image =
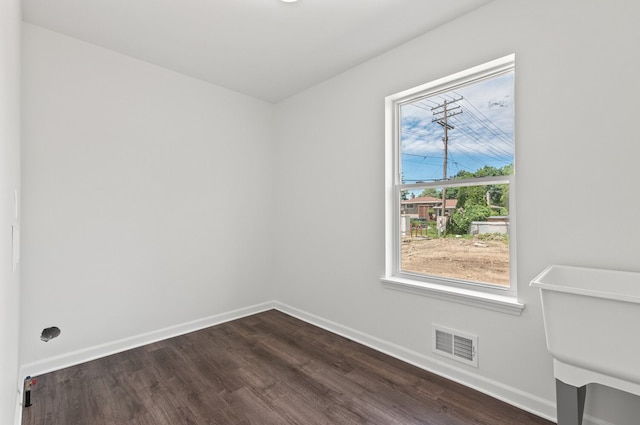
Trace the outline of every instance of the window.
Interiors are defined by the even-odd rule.
[[[522,307],[515,299],[515,213],[514,56],[511,55],[386,98],[386,274],[382,281],[397,288],[426,293],[472,304],[487,303],[493,308],[519,314]]]

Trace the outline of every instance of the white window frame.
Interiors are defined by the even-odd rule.
[[[471,82],[491,78],[515,69],[515,55],[512,54],[501,58],[390,96],[385,98],[385,274],[381,279],[384,287],[489,309],[519,316],[524,307],[517,299],[516,241],[515,237],[516,221],[516,204],[515,175],[451,180],[426,183],[403,184],[400,167],[400,106],[441,92],[449,91]],[[492,184],[509,183],[510,239],[510,286],[506,288],[495,285],[484,285],[457,279],[404,272],[400,268],[401,243],[400,230],[400,198],[402,190]]]

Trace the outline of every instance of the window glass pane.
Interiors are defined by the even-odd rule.
[[[503,74],[415,100],[400,106],[401,126],[401,174],[403,183],[427,182],[456,177],[469,177],[484,168],[495,169],[512,166],[514,154],[514,99],[513,92],[514,72],[510,71]]]
[[[505,176],[514,174],[514,71],[510,70],[501,74],[434,91],[399,105],[400,129],[400,174],[403,186],[400,202],[400,272],[506,287],[510,285],[509,210],[509,183],[469,185],[469,179],[493,176]],[[433,182],[448,181],[447,187],[438,187]],[[466,183],[454,184],[458,179],[465,179]]]
[[[509,184],[504,184],[450,187],[445,191],[445,216],[442,215],[442,188],[428,188],[421,191],[403,191],[400,202],[400,235],[401,239],[400,260],[400,268],[402,272],[429,276],[434,276],[485,284],[492,284],[509,287],[510,278],[509,213],[508,204]]]

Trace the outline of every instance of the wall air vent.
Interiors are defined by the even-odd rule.
[[[432,347],[432,351],[439,354],[461,362],[478,368],[477,336],[469,335],[433,324]]]

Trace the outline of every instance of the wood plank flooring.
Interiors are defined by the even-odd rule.
[[[277,311],[269,311],[40,376],[31,393],[32,406],[23,410],[23,425],[184,425],[206,425],[367,424],[488,425],[547,424],[551,423],[485,395],[422,370]]]

